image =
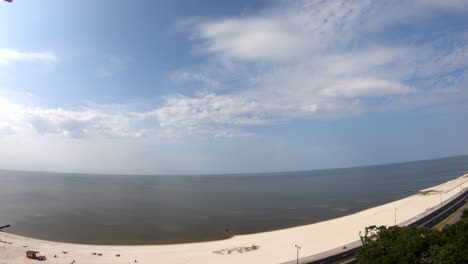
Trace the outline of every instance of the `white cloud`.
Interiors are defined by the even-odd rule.
[[[133,123],[141,121],[131,113],[112,111],[105,111],[97,109],[82,109],[73,111],[60,108],[46,108],[30,107],[15,103],[0,97],[0,134],[14,134],[32,130],[41,135],[54,134],[74,138],[78,138],[95,135],[102,135],[118,137],[139,137],[144,136],[144,129],[132,127]]]
[[[4,131],[16,131],[20,125],[10,120],[21,120],[40,133],[49,133],[75,137],[97,134],[136,136],[150,132],[162,135],[207,134],[217,137],[244,136],[243,128],[247,126],[258,126],[300,118],[319,118],[329,116],[340,116],[384,109],[395,109],[391,106],[405,101],[406,106],[412,105],[409,99],[425,103],[438,101],[430,90],[453,86],[445,77],[454,72],[465,71],[468,64],[468,48],[465,31],[455,35],[443,32],[434,37],[419,37],[402,35],[401,40],[393,41],[386,40],[386,29],[391,26],[400,26],[402,16],[408,24],[430,18],[430,14],[437,11],[435,1],[399,1],[395,4],[376,1],[313,1],[282,1],[267,10],[249,16],[227,17],[215,19],[191,20],[188,27],[195,55],[204,58],[202,64],[174,71],[170,77],[172,81],[198,89],[189,95],[166,96],[162,104],[147,111],[133,112],[84,108],[79,110],[55,109],[36,109],[21,106],[21,118],[15,117],[0,122],[5,127]],[[25,53],[9,50],[0,50],[0,62],[9,63],[22,60],[52,62],[57,59],[53,53]],[[106,77],[125,71],[129,58],[108,55],[102,67],[97,70],[97,76]],[[450,0],[444,6],[454,8],[462,3]],[[455,91],[463,90],[459,85]],[[419,97],[432,98],[414,100]]]
[[[253,136],[252,134],[241,131],[235,128],[217,127],[211,127],[218,125],[244,126],[266,124],[268,121],[260,116],[253,116],[256,114],[257,104],[238,97],[220,96],[209,94],[195,99],[180,96],[169,98],[162,106],[150,111],[129,111],[125,108],[100,106],[96,108],[83,108],[75,110],[68,110],[60,108],[46,108],[25,106],[0,97],[0,136],[5,136],[24,133],[33,133],[44,136],[53,135],[77,139],[89,137],[96,137],[139,138],[146,136],[155,136],[165,138],[177,138],[200,135],[212,137],[216,139]]]
[[[76,112],[72,111],[66,111],[60,108],[56,109],[39,109],[29,109],[24,113],[26,121],[40,134],[61,134],[63,135],[77,138],[82,137],[90,133],[94,130],[104,130],[109,128],[105,123],[106,116],[100,113],[89,111]]]
[[[22,52],[17,50],[11,49],[0,49],[0,64],[8,64],[16,62],[25,61],[37,62],[50,63],[55,63],[58,59],[54,52],[49,51],[39,52]]]
[[[333,76],[342,76],[375,73],[383,67],[387,68],[393,64],[402,60],[410,52],[408,49],[396,47],[392,48],[384,47],[366,47],[358,51],[349,51],[337,53],[332,53],[328,52],[327,55],[318,58],[322,70]]]
[[[345,80],[321,90],[321,95],[329,97],[359,98],[362,97],[377,97],[391,95],[407,94],[413,90],[409,87],[401,84],[388,81],[385,80],[356,78],[358,79]]]
[[[391,104],[397,104],[406,98],[432,97],[430,90],[440,85],[444,75],[459,71],[465,71],[468,66],[466,32],[459,32],[456,36],[449,30],[428,38],[402,34],[398,41],[386,41],[387,29],[407,23],[423,23],[431,18],[432,14],[439,11],[431,1],[400,1],[389,3],[377,1],[314,1],[304,0],[300,1],[285,1],[259,13],[246,16],[220,18],[212,20],[193,20],[187,23],[197,56],[203,56],[206,60],[190,76],[200,74],[223,87],[229,87],[206,100],[200,96],[175,98],[160,109],[160,118],[163,124],[186,124],[191,125],[211,123],[222,123],[232,125],[239,116],[253,117],[267,124],[281,120],[316,117],[345,115],[381,109],[394,109]],[[223,115],[216,111],[198,111],[205,107],[209,109],[212,102],[224,98],[243,98],[236,102],[238,108],[244,108],[244,102],[255,102],[255,107],[245,108],[247,112]],[[451,1],[441,5],[453,10],[460,5],[460,1]],[[187,80],[200,81],[187,76]],[[415,102],[415,107],[421,104]]]
[[[260,59],[269,60],[279,60],[288,58],[298,50],[302,44],[300,36],[285,25],[273,19],[265,18],[248,18],[244,19],[229,19],[207,23],[202,23],[197,26],[196,31],[196,37],[206,41],[199,47],[199,51],[203,52],[219,54],[228,58],[254,60]]]
[[[269,122],[261,117],[261,106],[254,101],[248,100],[244,98],[236,96],[208,94],[200,97],[192,98],[181,96],[172,97],[168,98],[163,106],[147,114],[157,118],[161,126],[193,127],[198,125],[215,124],[240,125],[261,125]]]

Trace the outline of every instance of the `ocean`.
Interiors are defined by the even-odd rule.
[[[13,226],[6,231],[16,234],[41,239],[75,243],[133,245],[180,243],[223,239],[230,236],[226,229],[235,234],[247,234],[279,229],[318,222],[350,214],[409,196],[419,190],[445,182],[468,172],[468,155],[448,158],[384,165],[336,169],[237,175],[192,175],[188,176],[166,175],[101,175],[35,172],[0,170],[0,226],[8,224]]]

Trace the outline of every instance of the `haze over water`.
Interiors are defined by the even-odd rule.
[[[0,170],[0,225],[13,224],[8,232],[48,240],[95,244],[163,244],[222,239],[228,237],[225,228],[229,228],[235,234],[253,233],[313,223],[346,215],[408,196],[420,189],[427,188],[449,180],[468,172],[468,155],[449,158],[388,165],[310,171],[235,175],[183,176],[92,175]]]

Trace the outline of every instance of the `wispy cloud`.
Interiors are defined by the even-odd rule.
[[[34,131],[39,134],[44,135],[51,134],[60,135],[73,138],[81,138],[89,136],[100,135],[119,137],[140,137],[144,136],[144,129],[132,127],[134,124],[140,121],[134,114],[123,111],[84,108],[76,110],[67,110],[60,108],[46,108],[25,106],[0,97],[0,134],[6,135],[20,133],[27,131]]]
[[[442,8],[444,12],[463,12],[463,1],[401,1],[389,3],[378,1],[314,1],[304,0],[278,2],[273,6],[256,14],[210,19],[190,19],[185,23],[187,36],[193,47],[193,55],[202,59],[199,65],[175,70],[169,77],[173,82],[197,88],[189,94],[166,94],[159,105],[154,105],[147,111],[123,111],[85,107],[73,110],[60,108],[48,109],[27,107],[9,102],[3,109],[4,118],[0,120],[0,132],[9,133],[29,127],[38,133],[55,134],[76,138],[99,134],[128,137],[139,137],[151,132],[164,136],[178,136],[198,134],[219,137],[249,136],[244,127],[260,126],[298,119],[348,116],[368,111],[393,111],[400,108],[413,109],[421,106],[458,104],[467,98],[468,72],[468,32],[462,30],[455,33],[450,30],[424,35],[407,34],[402,29],[397,40],[389,39],[394,30],[402,27],[402,20],[409,24],[426,23]],[[57,58],[52,52],[27,53],[11,50],[0,50],[0,63],[23,61],[55,62]],[[108,77],[127,70],[129,59],[114,55],[105,57],[103,64],[95,73],[101,77]]]
[[[258,17],[252,17],[243,19],[229,19],[198,24],[195,28],[195,37],[207,40],[197,47],[197,51],[204,53],[213,53],[231,59],[235,59],[256,60],[260,59],[267,60],[280,60],[290,58],[304,44],[298,32],[291,31],[292,28],[274,19]]]
[[[410,87],[403,85],[399,83],[395,83],[388,81],[384,80],[364,79],[359,78],[357,79],[351,79],[341,83],[336,83],[335,85],[326,87],[325,89],[322,89],[320,95],[328,97],[356,98],[369,97],[378,97],[390,95],[395,95],[406,94],[412,91]]]
[[[25,52],[12,49],[0,49],[0,64],[9,64],[22,61],[38,62],[47,63],[55,63],[58,59],[55,53],[50,51],[36,52]]]
[[[254,15],[213,19],[193,19],[181,24],[186,26],[193,44],[194,54],[207,60],[189,75],[203,74],[204,78],[223,87],[233,86],[232,79],[238,80],[233,88],[214,92],[204,97],[172,96],[158,112],[163,124],[195,126],[199,124],[205,126],[207,122],[246,125],[244,117],[254,117],[255,124],[269,124],[278,120],[315,117],[348,115],[354,113],[395,109],[404,101],[407,108],[409,99],[414,101],[413,108],[419,107],[422,102],[435,104],[448,101],[457,97],[445,95],[444,99],[434,96],[436,90],[453,89],[453,80],[458,79],[456,92],[460,98],[467,94],[464,88],[468,63],[468,43],[465,32],[441,31],[437,35],[420,37],[400,31],[399,41],[389,41],[384,38],[396,27],[402,27],[402,19],[408,24],[426,23],[443,8],[444,12],[460,12],[464,1],[450,1],[439,4],[434,1],[399,1],[390,5],[380,1],[305,1],[286,1]],[[229,109],[243,109],[233,115],[220,115],[220,111],[212,111],[211,106],[218,102],[222,104],[225,98],[243,98],[230,101]],[[246,102],[254,102],[255,107],[245,107]],[[200,91],[210,90],[208,82]],[[201,81],[187,76],[186,81]]]
[[[241,98],[227,97],[218,97],[214,95],[208,95],[195,99],[181,97],[171,98],[162,106],[149,111],[131,111],[125,106],[115,107],[117,106],[82,107],[74,110],[59,108],[32,107],[13,102],[0,96],[0,136],[5,136],[33,132],[40,135],[54,135],[77,139],[93,137],[141,138],[147,136],[155,136],[165,138],[179,138],[187,136],[207,136],[219,139],[224,138],[242,137],[251,136],[251,133],[244,132],[232,127],[212,127],[212,125],[257,125],[266,123],[267,121],[258,116],[250,116],[256,106],[254,102],[249,102]]]
[[[163,106],[149,113],[156,117],[162,126],[191,126],[207,124],[220,124],[243,125],[255,125],[268,123],[260,115],[259,105],[253,101],[250,101],[244,98],[225,95],[219,96],[211,94],[195,98],[190,98],[182,96],[168,98]]]

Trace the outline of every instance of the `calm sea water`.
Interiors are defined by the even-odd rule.
[[[468,172],[468,156],[389,165],[340,169],[261,174],[195,176],[148,176],[92,175],[9,171],[0,170],[0,225],[11,224],[10,232],[42,239],[81,243],[104,244],[152,244],[175,243],[221,239],[229,237],[224,228],[228,228],[236,234],[246,234],[307,224],[339,217],[405,197],[417,190],[439,184]]]

